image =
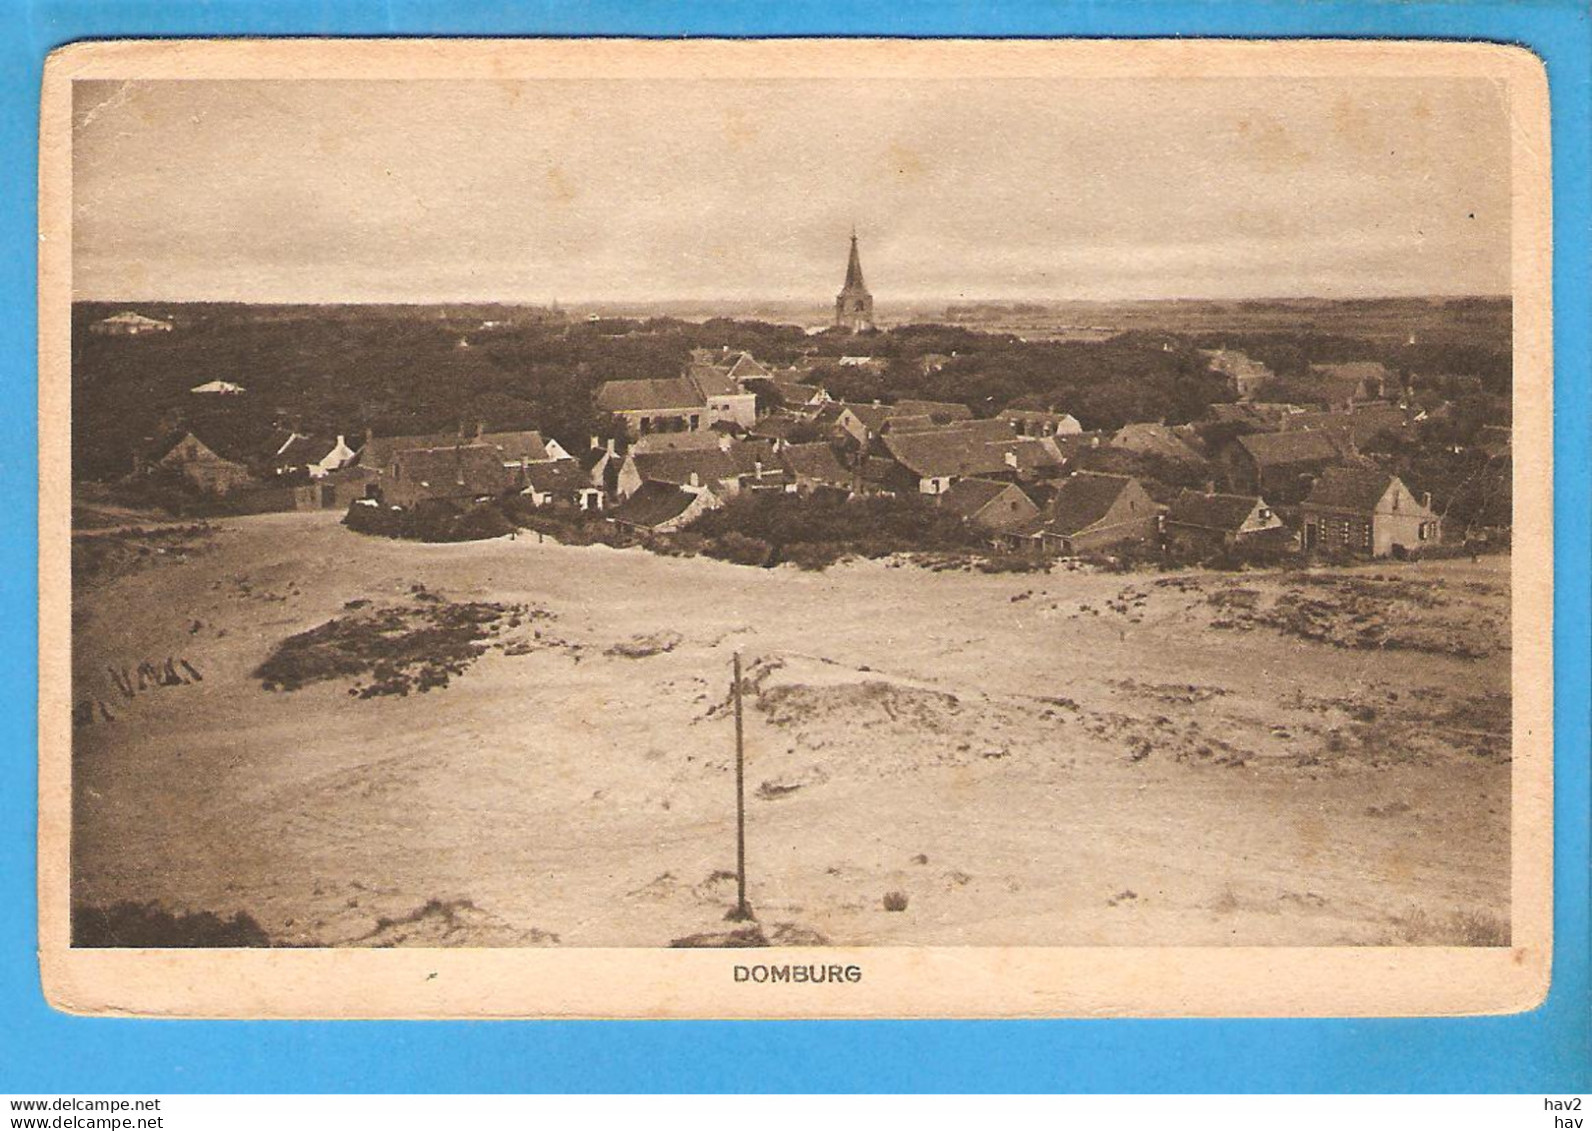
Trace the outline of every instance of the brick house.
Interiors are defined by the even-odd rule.
[[[505,493],[514,487],[514,476],[503,464],[497,449],[488,445],[464,444],[448,447],[412,449],[395,452],[382,476],[380,489],[383,502],[407,508],[422,502],[437,500],[464,502]]]
[[[1320,430],[1274,433],[1256,433],[1240,436],[1223,447],[1220,458],[1231,486],[1241,493],[1263,495],[1280,504],[1296,503],[1308,492],[1311,482],[1327,467],[1345,463],[1345,455],[1331,433]]]
[[[709,426],[707,399],[693,383],[683,378],[608,381],[599,386],[595,395],[596,408],[621,420],[632,438],[656,432],[692,432],[704,430]]]
[[[959,480],[939,497],[940,506],[961,518],[970,525],[998,534],[1015,531],[1030,525],[1041,516],[1040,510],[1020,487],[1008,482],[973,477]]]
[[[1322,475],[1300,507],[1303,548],[1343,551],[1369,557],[1400,556],[1437,543],[1441,537],[1441,519],[1430,507],[1430,494],[1418,499],[1397,476],[1382,470],[1367,468],[1328,468]]]
[[[254,482],[255,476],[243,462],[225,457],[191,431],[186,431],[173,440],[159,446],[164,452],[154,461],[158,466],[174,470],[200,489],[216,495],[227,495]]]
[[[1045,550],[1065,554],[1072,554],[1107,548],[1129,542],[1150,542],[1157,536],[1160,509],[1138,480],[1132,477],[1092,472],[1079,472],[1062,481],[1045,511],[1037,533]]]

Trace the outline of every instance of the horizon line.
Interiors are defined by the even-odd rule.
[[[73,297],[70,304],[137,305],[333,306],[398,306],[403,307],[496,306],[570,310],[582,306],[739,305],[799,305],[809,300],[771,297],[731,298],[721,296],[704,298],[579,298],[570,300],[478,297],[386,299],[382,298],[274,299],[206,297]],[[933,305],[1113,305],[1161,303],[1252,303],[1432,301],[1476,300],[1513,301],[1513,292],[1449,292],[1435,291],[1357,295],[1263,294],[1240,296],[1178,295],[1101,298],[961,296],[954,298],[905,299],[882,304],[884,309]],[[832,303],[813,300],[814,309],[827,309]]]

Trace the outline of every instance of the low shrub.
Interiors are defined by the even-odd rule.
[[[211,911],[172,913],[156,902],[139,903],[124,900],[109,907],[74,904],[71,913],[71,946],[86,948],[165,948],[188,947],[226,948],[272,946],[272,940],[258,923],[246,912],[238,912],[225,920]]]
[[[977,551],[985,548],[984,539],[955,516],[917,498],[878,497],[839,499],[816,495],[807,498],[783,494],[756,494],[733,499],[720,509],[707,512],[694,521],[688,530],[707,539],[702,552],[746,564],[771,565],[790,560],[805,569],[821,569],[848,556],[875,558],[901,553],[928,551]]]
[[[737,564],[762,567],[769,565],[773,557],[773,546],[767,541],[731,530],[718,537],[708,539],[703,543],[701,552],[708,556]]]
[[[349,528],[359,533],[424,542],[452,542],[473,541],[499,537],[513,532],[517,526],[505,513],[502,500],[495,500],[463,506],[440,500],[421,502],[412,508],[397,508],[381,505],[371,506],[361,502],[351,504],[342,522]]]
[[[794,565],[804,570],[820,571],[850,556],[851,552],[845,544],[836,542],[796,542],[782,547],[781,560]]]
[[[1011,553],[979,560],[974,567],[979,571],[990,574],[1048,572],[1053,563],[1050,559],[1036,555]]]
[[[446,687],[453,676],[461,675],[497,637],[504,622],[530,614],[523,606],[478,602],[450,603],[422,590],[415,594],[418,603],[408,607],[363,608],[282,640],[252,673],[268,691],[292,691],[326,680],[369,675],[371,683],[350,688],[350,694],[362,699]]]

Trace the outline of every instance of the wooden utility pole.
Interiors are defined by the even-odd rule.
[[[744,744],[741,655],[737,651],[733,658],[733,694],[736,758],[735,766],[737,851],[737,904],[727,917],[732,920],[751,920],[753,916],[746,897],[744,774]]]

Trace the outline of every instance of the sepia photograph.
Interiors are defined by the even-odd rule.
[[[578,960],[609,970],[563,1011],[665,1015],[834,1012],[933,1013],[935,970],[978,968],[948,1014],[1054,1009],[1070,993],[1102,1010],[1219,1011],[1237,982],[1308,987],[1283,956],[1317,954],[1337,972],[1306,1007],[1328,1012],[1375,960],[1398,1012],[1523,1007],[1547,985],[1551,822],[1551,454],[1545,89],[1528,55],[1482,45],[621,44],[571,41],[426,54],[414,44],[104,44],[69,50],[47,86],[42,300],[45,588],[40,884],[46,936],[68,1007],[204,1012],[192,961],[322,972],[260,991],[257,1014],[470,1012],[393,987],[361,998],[332,974],[451,952],[537,971],[504,1008],[535,1015]],[[1194,997],[1156,981],[1173,956],[1202,974]],[[611,965],[630,961],[669,987],[640,991]],[[1114,974],[1046,974],[1087,959]]]

